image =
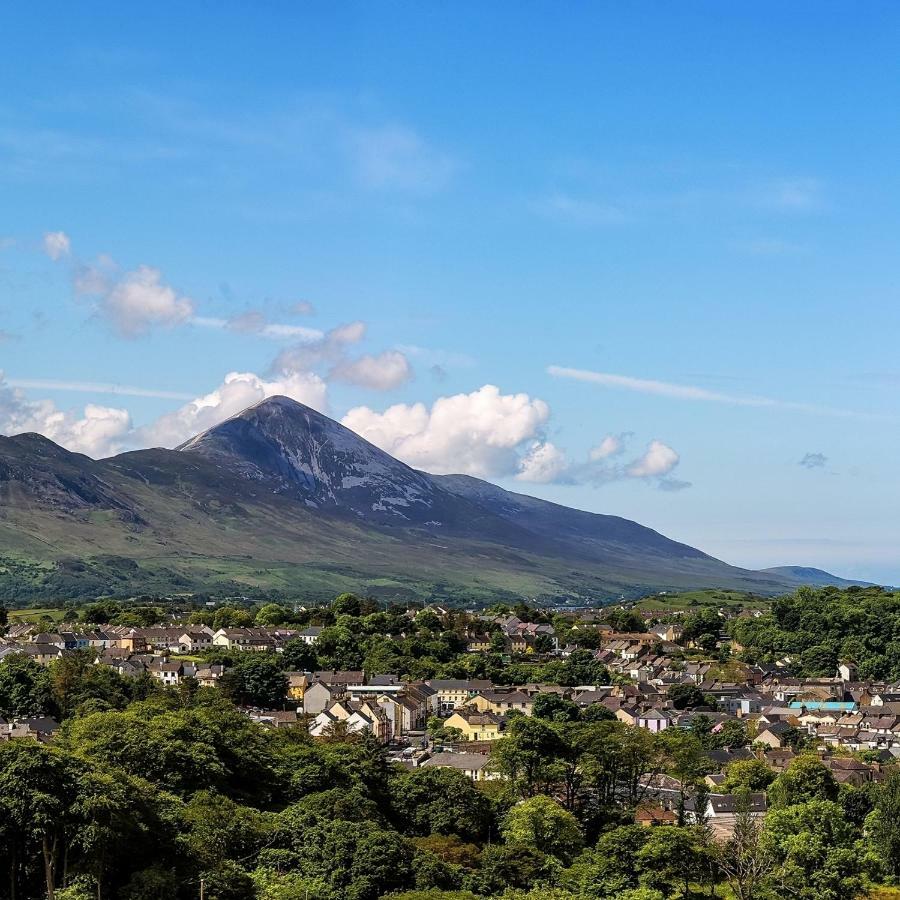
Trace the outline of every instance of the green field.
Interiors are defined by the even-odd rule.
[[[47,607],[45,608],[39,608],[12,610],[9,611],[8,616],[10,624],[17,624],[34,623],[45,617],[49,617],[54,623],[62,621],[63,617],[63,609]]]
[[[635,604],[635,608],[646,611],[659,612],[677,611],[700,607],[766,607],[773,599],[739,591],[712,589],[654,595],[643,598]]]

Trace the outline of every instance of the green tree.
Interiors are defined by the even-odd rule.
[[[580,710],[574,702],[554,693],[539,693],[533,700],[533,715],[538,718],[550,721],[561,722],[571,722],[578,721],[580,717]]]
[[[786,807],[814,800],[833,801],[838,798],[838,786],[832,774],[816,756],[803,755],[793,759],[783,773],[774,780],[769,789],[769,798],[775,806]]]
[[[410,834],[425,836],[430,834],[455,835],[464,840],[478,840],[485,837],[492,822],[491,804],[485,795],[462,772],[439,768],[419,768],[394,779],[391,786],[393,806],[402,830]]]
[[[289,615],[288,612],[282,605],[274,603],[270,603],[262,606],[256,613],[254,620],[255,625],[260,626],[276,626],[284,624],[288,619]]]
[[[886,872],[896,878],[900,873],[900,773],[895,772],[888,777],[880,788],[873,812],[866,818],[866,832],[878,853]]]
[[[286,643],[280,656],[282,668],[287,671],[310,671],[315,670],[318,664],[315,649],[300,638],[294,638]]]
[[[827,800],[815,799],[810,801],[771,810],[767,816],[761,838],[761,847],[774,859],[774,867],[769,879],[777,892],[808,900],[851,900],[859,895],[862,884],[862,857],[855,845],[855,831],[844,817],[839,805]]]
[[[56,705],[52,695],[49,671],[23,654],[11,654],[0,660],[0,715],[7,717],[22,717],[46,715],[56,712]]]
[[[673,707],[680,710],[691,709],[705,704],[706,700],[705,696],[698,686],[694,684],[675,684],[670,687],[667,692],[668,699],[672,702]]]
[[[721,789],[731,794],[741,790],[753,792],[758,792],[766,790],[775,778],[775,774],[770,767],[762,760],[754,758],[732,762],[725,771],[726,777]]]
[[[284,706],[289,681],[275,655],[255,652],[245,652],[240,658],[236,666],[227,673],[228,678],[223,679],[222,687],[238,704],[259,707],[265,709],[276,709]]]
[[[690,884],[692,880],[698,880],[705,868],[708,849],[699,830],[691,827],[670,826],[650,829],[651,833],[646,842],[636,856],[643,872],[641,879],[644,885],[661,892],[668,897],[673,895],[675,887],[680,885],[684,897],[690,896]]]
[[[10,859],[11,882],[14,886],[18,869],[33,866],[42,870],[47,900],[54,900],[58,879],[58,869],[61,846],[65,838],[65,827],[76,792],[75,781],[62,754],[30,740],[14,740],[0,744],[0,837]]]
[[[534,717],[521,716],[514,719],[508,730],[509,737],[497,742],[491,755],[491,765],[494,770],[511,780],[516,790],[524,797],[532,796],[548,789],[559,778],[559,762],[566,753],[566,746],[559,734],[550,724]]]
[[[537,847],[564,862],[569,862],[583,844],[583,834],[576,818],[550,797],[543,795],[535,795],[519,802],[509,810],[503,822],[501,830],[508,843]]]

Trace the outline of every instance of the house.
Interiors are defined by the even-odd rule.
[[[389,742],[392,736],[390,722],[384,712],[375,704],[369,700],[357,701],[341,700],[335,702],[326,710],[321,711],[312,721],[309,727],[310,734],[315,737],[326,736],[337,724],[344,728],[348,734],[363,732],[370,732],[383,743]]]
[[[493,741],[502,738],[505,727],[505,719],[497,714],[489,712],[478,712],[466,710],[459,710],[447,718],[444,723],[444,728],[454,728],[460,730],[465,741]]]
[[[201,665],[196,669],[195,676],[199,684],[206,687],[214,687],[225,673],[225,666],[220,664],[213,664],[209,665]]]
[[[501,716],[511,711],[518,711],[531,716],[533,709],[533,698],[519,690],[499,690],[495,689],[481,692],[475,695],[464,705],[468,708],[473,708],[480,712],[493,712]]]
[[[771,748],[783,748],[787,739],[795,730],[793,726],[787,721],[782,720],[766,725],[761,725],[759,730],[754,740]]]
[[[207,649],[212,646],[212,633],[207,630],[198,629],[198,630],[191,629],[182,633],[178,639],[178,652],[189,654],[195,654]]]
[[[326,709],[335,701],[345,696],[346,692],[344,685],[331,685],[321,681],[317,681],[305,688],[302,698],[304,712],[313,715],[317,715]]]
[[[297,638],[310,646],[316,643],[323,630],[323,626],[309,626],[298,633]]]
[[[663,825],[673,825],[677,824],[678,818],[676,813],[672,810],[656,804],[650,803],[642,803],[636,808],[634,817],[635,823],[644,827],[653,827]]]
[[[212,644],[233,650],[244,651],[274,651],[276,647],[276,640],[265,628],[245,627],[247,628],[236,628],[220,629],[213,635]]]
[[[322,682],[329,685],[338,686],[363,685],[365,682],[364,672],[359,670],[343,670],[331,671],[323,670],[312,673],[312,681],[317,682]]]
[[[492,647],[492,639],[490,634],[477,634],[469,637],[467,641],[466,648],[467,652],[473,653],[482,652],[489,652]]]
[[[432,679],[424,683],[436,692],[439,712],[442,716],[454,711],[456,707],[461,706],[478,693],[493,689],[493,683],[488,680],[479,679],[469,680],[445,679]]]
[[[290,671],[285,673],[288,681],[287,697],[292,700],[296,700],[302,704],[304,700],[304,694],[309,682],[307,674],[304,672]]]
[[[148,667],[151,676],[160,681],[166,686],[173,686],[179,684],[186,677],[193,677],[196,673],[196,667],[177,661],[170,661],[163,659],[152,662]]]
[[[488,769],[490,758],[489,754],[464,752],[460,753],[441,752],[435,754],[420,764],[422,768],[450,768],[461,772],[474,781],[482,781],[499,777]]]
[[[674,721],[674,717],[665,711],[652,708],[644,712],[638,713],[635,719],[634,724],[638,727],[643,728],[653,733],[661,732],[672,725]]]

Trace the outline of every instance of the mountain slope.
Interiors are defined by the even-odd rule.
[[[96,592],[192,589],[245,592],[257,586],[295,596],[324,597],[347,588],[385,597],[438,598],[453,601],[530,597],[587,602],[660,590],[725,587],[773,594],[801,583],[790,574],[754,572],[736,568],[629,520],[574,510],[515,493],[467,476],[432,476],[410,468],[327,417],[284,397],[268,399],[186,442],[176,450],[143,450],[97,461],[67,451],[36,435],[0,438],[0,594],[57,591],[76,596],[80,589]]]
[[[795,579],[800,583],[811,586],[826,586],[847,587],[854,586],[873,587],[873,583],[842,578],[818,568],[799,566],[780,566],[767,568],[762,571],[781,577]]]

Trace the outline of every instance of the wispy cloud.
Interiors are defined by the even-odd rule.
[[[776,238],[759,237],[746,240],[733,241],[730,246],[737,252],[753,256],[772,257],[797,256],[809,253],[809,248],[805,245]]]
[[[578,196],[568,193],[555,191],[537,201],[536,208],[541,214],[557,221],[587,227],[618,226],[629,222],[632,218],[615,204]]]
[[[430,193],[446,186],[458,166],[454,159],[431,145],[418,133],[410,127],[401,125],[387,125],[381,127],[352,129],[347,143],[352,165],[359,182],[366,188],[380,190],[398,189],[408,191]]]
[[[682,400],[708,402],[747,407],[781,409],[817,415],[862,418],[880,418],[876,416],[855,411],[751,395],[738,395],[710,390],[702,387],[602,372],[550,365],[546,371],[550,376],[595,384],[605,387]]]
[[[195,316],[190,319],[190,324],[205,328],[230,331],[241,334],[250,334],[274,340],[294,341],[304,343],[312,343],[323,339],[324,334],[321,330],[298,325],[267,322],[262,314],[254,313],[246,313],[230,318]]]
[[[827,456],[819,452],[808,452],[799,460],[798,465],[805,468],[810,469],[823,468],[826,464],[828,460]]]
[[[21,379],[11,378],[4,381],[11,387],[26,390],[51,390],[83,393],[117,395],[150,398],[180,400],[188,400],[193,398],[195,394],[112,383],[47,379]]]
[[[754,191],[753,198],[755,205],[777,211],[805,213],[820,209],[824,204],[823,187],[818,179],[802,176],[777,179],[763,184]]]

